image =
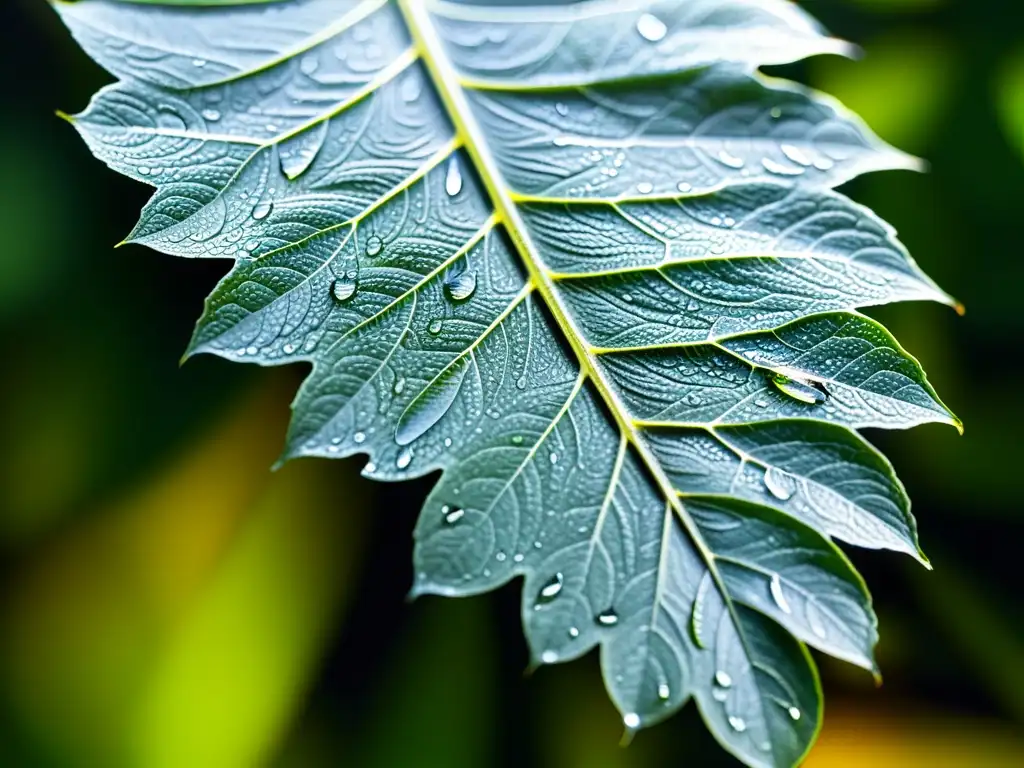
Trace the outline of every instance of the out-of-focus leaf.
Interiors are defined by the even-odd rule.
[[[997,104],[1005,133],[1012,146],[1024,156],[1024,49],[1005,62],[1002,67],[996,84],[997,96]]]
[[[866,54],[863,60],[853,63],[835,59],[821,59],[813,62],[812,70],[815,83],[835,94],[862,116],[871,127],[886,139],[919,151],[925,148],[931,138],[943,125],[941,118],[955,92],[957,50],[951,42],[925,33],[888,33],[865,44]]]
[[[326,638],[324,624],[338,609],[347,584],[346,575],[358,552],[359,528],[343,508],[328,516],[311,512],[337,496],[339,476],[320,467],[293,468],[275,476],[265,472],[277,449],[271,426],[281,418],[276,387],[257,397],[246,397],[227,419],[144,485],[111,504],[42,549],[8,585],[0,619],[0,695],[19,723],[63,766],[135,765],[142,748],[167,740],[182,746],[209,740],[208,728],[231,725],[208,709],[200,722],[173,717],[173,691],[161,686],[161,671],[173,663],[188,671],[190,661],[216,654],[238,661],[251,645],[263,649],[274,638],[283,668],[248,668],[246,680],[263,691],[232,713],[260,726],[229,743],[223,732],[222,765],[250,765],[243,760],[279,733],[315,665],[315,651]],[[202,632],[206,606],[230,589],[239,606],[234,637]],[[167,732],[144,719],[160,701],[167,716]],[[254,604],[269,612],[279,600],[271,614],[243,610]],[[207,691],[215,690],[216,677],[203,681]],[[272,589],[265,584],[269,574],[278,574]],[[342,493],[358,505],[358,492]],[[202,694],[186,704],[194,711]]]
[[[867,588],[831,539],[921,556],[905,493],[887,462],[853,429],[958,422],[937,397],[916,362],[857,308],[907,300],[954,302],[917,267],[888,225],[831,189],[867,171],[917,167],[919,162],[882,142],[853,114],[821,94],[755,74],[755,67],[848,50],[793,4],[779,0],[640,0],[496,8],[414,0],[311,0],[205,9],[86,0],[56,6],[82,46],[121,81],[101,91],[74,123],[94,153],[112,167],[157,189],[129,240],[188,258],[235,258],[235,266],[209,299],[189,349],[269,366],[305,360],[314,366],[297,399],[285,457],[370,455],[365,474],[394,481],[444,470],[417,526],[415,594],[472,595],[525,576],[522,619],[536,662],[568,661],[600,645],[608,688],[630,731],[665,719],[693,696],[716,738],[751,766],[792,765],[810,748],[820,717],[820,687],[804,643],[871,670],[877,632]]]
[[[1024,762],[1024,741],[1019,732],[999,723],[969,718],[952,718],[947,715],[926,713],[909,715],[903,712],[880,712],[876,707],[856,709],[843,707],[831,710],[817,747],[805,764],[805,768],[859,768],[864,765],[879,768],[1015,768]]]

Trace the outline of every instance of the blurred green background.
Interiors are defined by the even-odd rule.
[[[360,462],[302,462],[268,472],[283,440],[290,398],[304,370],[256,370],[209,358],[176,365],[203,300],[226,265],[176,260],[134,247],[112,249],[132,225],[148,191],[95,162],[54,109],[79,110],[108,77],[80,53],[43,0],[7,0],[0,7],[4,96],[0,105],[0,330],[5,342],[0,387],[0,765],[65,768],[319,768],[323,766],[549,766],[591,768],[736,765],[707,736],[692,708],[619,749],[620,723],[603,690],[595,658],[523,676],[527,658],[518,618],[518,584],[472,601],[404,600],[411,578],[411,526],[430,482],[384,487],[359,478]],[[903,306],[878,313],[926,367],[935,386],[968,426],[964,439],[938,425],[895,434],[871,434],[892,459],[911,493],[934,574],[897,555],[852,552],[873,590],[882,628],[879,658],[887,683],[877,690],[868,674],[821,659],[827,697],[825,729],[808,766],[975,768],[1024,765],[1024,583],[1020,565],[1023,365],[1021,360],[1024,208],[1024,4],[1018,0],[804,0],[833,31],[864,46],[863,62],[822,59],[785,71],[839,96],[888,140],[931,161],[931,174],[889,173],[860,180],[846,191],[893,223],[922,266],[968,306],[965,319],[934,305]]]

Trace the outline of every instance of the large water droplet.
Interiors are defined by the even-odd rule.
[[[618,615],[613,610],[609,610],[602,613],[597,616],[597,622],[604,626],[613,626],[617,624],[619,620]]]
[[[440,335],[443,329],[443,321],[440,319],[433,319],[428,326],[428,332],[435,336]]]
[[[383,239],[376,235],[372,235],[367,240],[365,252],[368,257],[377,257],[383,251],[384,245]]]
[[[797,488],[797,483],[795,478],[790,474],[782,470],[775,467],[770,467],[765,471],[764,478],[764,483],[768,491],[776,498],[782,501],[787,501],[793,496]]]
[[[658,687],[658,698],[663,701],[667,701],[670,697],[671,693],[669,686],[665,683],[661,683]]]
[[[559,595],[562,590],[564,581],[563,574],[559,572],[554,575],[540,590],[536,601],[541,604],[550,602]]]
[[[357,282],[354,275],[347,274],[334,280],[331,286],[331,292],[334,299],[338,302],[345,302],[351,299],[355,295],[357,288]]]
[[[741,733],[745,731],[747,727],[745,721],[741,718],[737,716],[730,716],[728,719],[729,724],[736,732]]]
[[[463,187],[463,180],[457,159],[453,157],[449,162],[446,175],[445,184],[445,188],[446,192],[449,196],[453,197],[459,194]]]
[[[476,289],[477,283],[477,278],[475,273],[467,271],[462,271],[455,274],[450,274],[446,279],[444,285],[445,290],[449,298],[454,301],[463,301],[467,300],[472,296]]]
[[[641,194],[645,195],[653,193],[654,188],[653,184],[649,182],[641,182],[637,184],[637,191]]]
[[[552,650],[547,650],[542,653],[541,658],[542,662],[546,664],[555,664],[558,660],[558,653]]]
[[[575,639],[579,636],[580,632],[577,627],[574,626],[569,628],[568,633],[570,638]]]
[[[449,525],[453,525],[463,518],[466,512],[462,509],[458,509],[450,510],[446,505],[442,510],[445,522]]]
[[[637,25],[637,31],[643,38],[651,42],[657,42],[664,39],[668,31],[667,27],[663,21],[657,17],[649,13],[645,13],[638,18]]]
[[[267,202],[261,201],[252,209],[252,218],[256,220],[262,220],[271,214],[274,206],[272,202],[266,201]]]
[[[828,395],[823,391],[812,380],[798,378],[780,373],[775,373],[771,379],[772,383],[782,392],[793,399],[805,404],[822,404],[828,399]]]
[[[813,162],[802,149],[794,145],[788,144],[782,144],[780,148],[783,153],[788,159],[797,164],[807,167],[811,166]]]
[[[798,707],[792,706],[787,709],[789,715],[792,720],[797,721],[801,718],[801,712]]]
[[[776,604],[784,613],[789,614],[793,613],[790,607],[783,591],[780,575],[776,573],[772,575],[770,583],[770,591],[773,599]]]
[[[414,455],[411,449],[407,447],[399,453],[396,461],[396,465],[399,470],[405,470],[410,464]]]
[[[731,676],[723,670],[718,670],[715,674],[715,680],[716,684],[723,688],[729,688],[732,684]]]
[[[638,714],[634,713],[626,713],[623,718],[623,722],[625,727],[630,730],[637,730],[640,726],[640,719]]]

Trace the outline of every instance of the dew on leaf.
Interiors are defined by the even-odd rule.
[[[802,379],[780,373],[772,375],[771,380],[776,388],[791,398],[805,404],[822,404],[828,399],[828,395],[813,382],[807,379]]]
[[[475,272],[463,271],[456,274],[452,274],[447,277],[444,283],[444,289],[450,299],[457,302],[468,300],[472,296],[476,289],[477,285],[477,278]]]
[[[365,252],[367,256],[372,258],[378,256],[383,251],[384,245],[383,239],[376,235],[373,235],[368,238],[366,245]]]
[[[637,32],[646,40],[652,42],[657,42],[663,40],[668,31],[667,27],[663,21],[657,17],[649,13],[645,13],[639,17],[637,24]]]
[[[444,520],[449,525],[453,525],[464,517],[465,513],[464,509],[456,509],[444,512]]]
[[[770,467],[765,471],[764,478],[764,482],[765,486],[772,496],[781,501],[787,501],[796,493],[797,485],[795,478],[790,474],[776,467]]]
[[[660,683],[658,687],[658,698],[663,701],[667,701],[670,697],[671,693],[668,684],[664,683]]]
[[[603,612],[597,616],[597,622],[604,626],[613,626],[617,624],[619,620],[618,616],[612,609],[607,611]]]
[[[273,210],[274,204],[268,201],[266,202],[261,201],[252,209],[252,218],[256,220],[262,220],[269,216]]]
[[[798,721],[801,717],[801,712],[798,707],[793,706],[788,708],[788,713],[790,717],[793,721]]]
[[[773,599],[780,610],[787,614],[791,614],[792,611],[784,594],[781,581],[780,575],[776,573],[772,575],[770,582],[770,591]]]
[[[463,180],[457,159],[453,157],[449,162],[446,174],[445,185],[445,191],[451,197],[458,195],[461,191],[463,187]]]
[[[558,572],[539,590],[537,601],[539,603],[546,603],[551,601],[559,595],[562,590],[564,581],[563,573]]]
[[[736,732],[741,733],[745,731],[747,727],[745,721],[741,718],[737,716],[730,716],[728,719],[729,724]]]
[[[414,455],[410,448],[406,447],[399,454],[396,461],[396,465],[399,470],[405,470],[410,464]]]
[[[334,299],[338,302],[346,302],[352,298],[355,294],[357,289],[357,283],[355,279],[347,274],[332,281],[331,292]]]
[[[440,335],[443,329],[443,321],[440,319],[435,319],[430,322],[428,328],[428,332],[435,336]]]
[[[732,684],[732,680],[729,674],[723,670],[718,670],[715,674],[715,683],[723,688],[729,688]]]

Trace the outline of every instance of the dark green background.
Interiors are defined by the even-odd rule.
[[[42,0],[7,0],[0,8],[0,69],[5,75],[0,120],[0,507],[0,765],[65,767],[428,766],[731,766],[704,731],[692,708],[619,749],[621,727],[603,692],[595,658],[523,676],[527,656],[519,625],[518,582],[491,596],[465,601],[403,600],[411,581],[411,528],[429,482],[380,487],[358,478],[359,461],[306,463],[270,474],[302,369],[258,370],[204,357],[177,367],[204,298],[226,265],[176,260],[135,247],[112,248],[131,228],[148,191],[98,164],[54,110],[78,111],[109,77],[85,57]],[[810,766],[1014,766],[1024,764],[1024,608],[1022,568],[1022,293],[1024,273],[1024,4],[1015,0],[806,0],[832,31],[865,47],[863,62],[822,59],[786,72],[842,97],[886,139],[931,161],[931,174],[889,173],[862,179],[845,190],[891,222],[924,268],[968,307],[964,319],[938,306],[908,305],[876,313],[923,363],[939,393],[966,423],[966,436],[937,426],[870,436],[891,456],[911,495],[934,574],[895,554],[852,552],[874,593],[883,636],[878,655],[887,682],[877,691],[868,675],[823,659],[827,726]]]

